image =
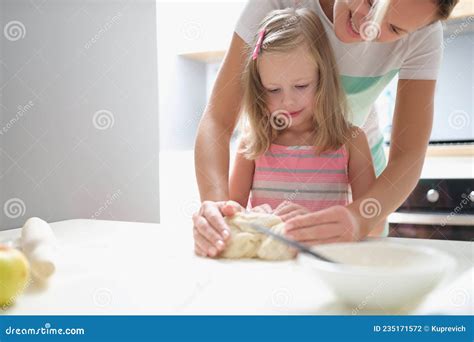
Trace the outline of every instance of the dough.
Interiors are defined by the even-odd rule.
[[[231,236],[228,245],[220,257],[233,259],[246,258],[258,258],[268,260],[287,260],[295,257],[296,252],[285,244],[278,241],[264,234],[259,233],[252,228],[248,223],[253,223],[261,225],[277,233],[283,234],[284,224],[278,216],[271,214],[256,212],[240,212],[231,217],[226,217],[225,220],[231,231]]]

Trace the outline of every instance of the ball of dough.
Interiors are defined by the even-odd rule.
[[[278,241],[273,238],[260,233],[254,230],[250,225],[251,223],[260,225],[272,230],[280,234],[283,234],[284,224],[278,216],[271,214],[256,212],[240,212],[231,217],[226,217],[225,220],[230,229],[231,235],[230,239],[226,248],[221,255],[221,257],[234,259],[245,258],[258,258],[268,260],[286,260],[294,258],[296,254],[294,250],[290,249],[287,245]]]
[[[296,251],[290,248],[285,244],[271,237],[267,236],[262,242],[260,248],[258,249],[257,256],[262,259],[269,260],[286,260],[293,259],[296,255]],[[281,223],[272,227],[272,231],[279,234],[283,234],[284,228],[284,223]]]

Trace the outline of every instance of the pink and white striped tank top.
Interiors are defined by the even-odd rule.
[[[336,205],[345,205],[349,203],[350,191],[347,168],[348,162],[348,155],[345,145],[334,151],[315,155],[313,146],[287,146],[272,144],[267,152],[255,160],[255,170],[250,197],[250,203],[252,207],[267,203],[274,209],[283,201],[290,201],[303,206],[312,211],[316,211]]]

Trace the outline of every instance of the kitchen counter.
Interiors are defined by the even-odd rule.
[[[47,285],[33,281],[29,289],[4,314],[31,315],[136,314],[312,314],[352,314],[352,308],[342,305],[316,274],[301,266],[298,261],[272,262],[253,260],[238,261],[200,258],[194,255],[190,221],[155,224],[91,220],[68,220],[50,224],[59,241],[59,259],[56,272]],[[378,312],[358,311],[358,314],[473,314],[473,268],[474,242],[386,238],[405,244],[438,248],[451,254],[457,261],[457,267],[449,281],[431,293],[419,307],[410,311],[391,312],[382,309]],[[0,241],[15,240],[20,234],[19,228],[0,232]]]

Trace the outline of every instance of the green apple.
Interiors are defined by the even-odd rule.
[[[22,252],[14,248],[3,245],[0,245],[0,309],[8,306],[14,303],[15,299],[21,294],[27,285],[29,277],[30,269],[28,261]]]

